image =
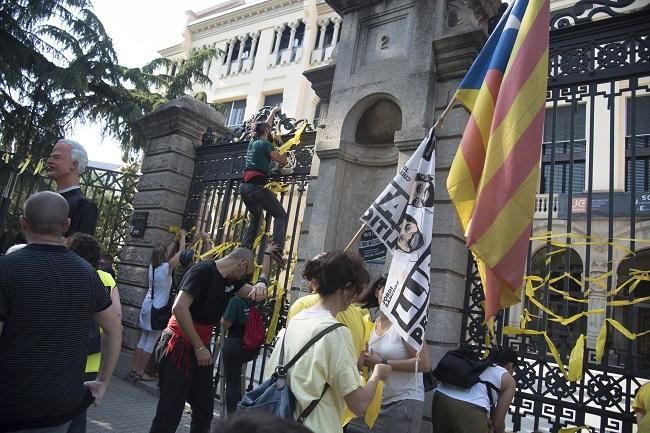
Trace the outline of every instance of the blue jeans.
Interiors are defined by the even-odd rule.
[[[278,200],[274,193],[260,185],[242,182],[240,185],[240,192],[245,205],[251,216],[250,224],[243,234],[241,242],[241,246],[251,250],[256,237],[257,237],[262,216],[263,209],[274,218],[273,227],[273,243],[281,249],[283,249],[286,232],[287,220],[287,213]]]

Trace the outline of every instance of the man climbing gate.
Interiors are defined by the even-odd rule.
[[[279,108],[275,107],[270,113],[266,122],[258,122],[255,126],[253,137],[248,146],[245,162],[245,168],[240,186],[240,192],[245,205],[251,216],[250,224],[244,232],[241,243],[242,247],[251,249],[259,230],[263,210],[270,214],[274,219],[272,242],[273,248],[271,256],[284,268],[284,261],[282,256],[287,224],[287,213],[273,192],[265,188],[271,169],[271,161],[276,161],[281,167],[287,165],[287,157],[279,152],[272,142],[272,133],[271,126],[275,115]]]

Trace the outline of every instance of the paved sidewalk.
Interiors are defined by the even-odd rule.
[[[155,412],[158,399],[150,392],[114,376],[111,380],[107,393],[99,407],[90,406],[87,413],[87,433],[148,433]],[[183,415],[176,433],[189,433],[189,427],[191,419],[190,414],[186,411]]]

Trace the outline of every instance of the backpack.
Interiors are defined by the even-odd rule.
[[[490,402],[490,406],[494,406],[493,396],[491,391],[495,391],[498,395],[499,389],[493,384],[487,381],[483,381],[480,376],[486,369],[495,364],[491,359],[480,360],[473,356],[471,352],[461,349],[448,351],[439,362],[433,372],[434,376],[441,382],[466,389],[470,388],[478,383],[483,383],[487,389],[487,394]]]
[[[288,385],[287,380],[287,375],[288,371],[310,347],[327,334],[335,329],[345,325],[338,323],[330,326],[320,332],[305,344],[300,350],[288,363],[284,364],[284,342],[286,335],[283,338],[278,366],[272,376],[256,388],[246,393],[243,398],[238,404],[237,411],[266,411],[283,418],[293,419],[295,407],[295,398]],[[316,400],[314,400],[307,406],[296,420],[298,423],[302,424],[308,415],[312,412],[323,397],[330,386],[326,383],[320,397]]]
[[[244,329],[241,346],[244,351],[257,351],[265,341],[266,334],[263,321],[261,315],[255,305],[251,305],[249,309],[247,320]]]

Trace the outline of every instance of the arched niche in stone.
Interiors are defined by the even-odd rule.
[[[559,316],[570,317],[586,310],[588,304],[566,300],[562,294],[556,291],[566,292],[571,298],[583,299],[583,289],[575,280],[584,281],[583,274],[584,270],[583,261],[578,253],[574,249],[568,248],[551,247],[549,256],[549,251],[545,245],[536,251],[531,257],[531,274],[543,278],[548,276],[550,280],[569,274],[572,278],[566,276],[553,283],[552,288],[558,291],[550,290],[546,284],[535,292],[535,298],[542,304]],[[545,330],[556,344],[562,355],[568,356],[579,335],[586,332],[585,321],[577,320],[565,326],[557,322],[534,318],[529,327],[532,329]],[[545,314],[531,303],[526,301],[527,308],[532,315],[541,317]],[[539,285],[539,281],[532,284]],[[550,257],[550,263],[546,262]]]
[[[633,361],[633,368],[639,375],[650,374],[650,334],[638,338],[629,346],[629,340],[617,332],[614,332],[613,342],[614,350],[620,353],[625,353],[630,348],[629,354]],[[634,333],[639,333],[650,329],[650,301],[644,301],[633,305],[613,308],[613,317]],[[634,255],[629,255],[620,262],[616,271],[616,287],[620,287],[633,277],[636,271],[650,271],[650,247],[637,251]],[[616,295],[615,300],[635,300],[650,297],[650,281],[641,280],[637,283],[630,282]],[[629,291],[634,284],[633,292]]]
[[[368,166],[382,166],[391,165],[397,162],[398,153],[394,146],[394,140],[395,132],[401,130],[403,121],[401,108],[397,99],[388,93],[377,93],[368,96],[357,102],[346,116],[341,132],[341,148],[343,159]]]

